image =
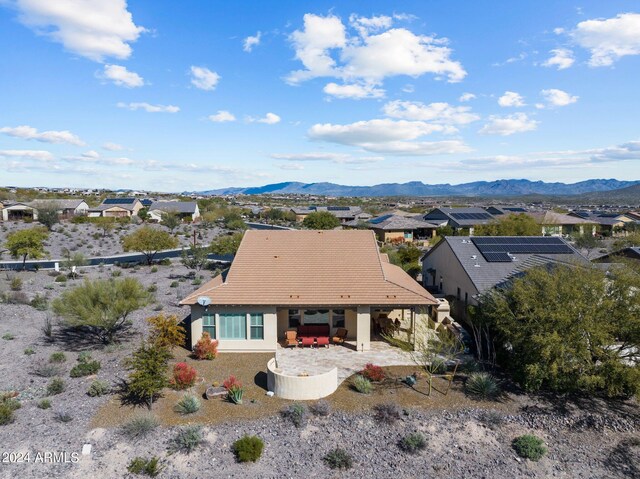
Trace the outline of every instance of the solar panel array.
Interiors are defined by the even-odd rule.
[[[335,206],[329,206],[328,208],[327,206],[327,211],[349,211],[350,209],[350,207]]]
[[[562,239],[554,237],[472,237],[471,240],[488,262],[503,262],[512,261],[508,253],[513,254],[571,254],[573,251]]]
[[[504,211],[515,212],[523,212],[523,213],[527,211],[526,209],[519,207],[506,207],[502,209],[506,210]]]
[[[484,220],[491,219],[492,215],[485,213],[451,213],[450,216],[455,219],[468,220]]]
[[[390,215],[385,215],[369,220],[369,223],[374,224],[378,224],[388,219],[394,215],[388,214]]]
[[[135,198],[108,198],[103,201],[103,204],[107,205],[110,204],[127,204],[135,202]]]

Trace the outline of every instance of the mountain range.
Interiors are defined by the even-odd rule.
[[[593,179],[570,184],[555,182],[532,181],[524,179],[504,179],[493,181],[481,181],[452,185],[447,183],[430,185],[417,181],[405,183],[388,183],[369,186],[348,186],[325,182],[316,183],[284,182],[255,187],[233,187],[195,192],[185,192],[185,194],[216,195],[298,194],[350,197],[414,196],[429,196],[508,197],[530,195],[564,196],[611,192],[640,185],[640,181],[622,181],[614,179]]]

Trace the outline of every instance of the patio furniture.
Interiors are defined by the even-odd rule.
[[[285,339],[286,343],[285,345],[286,347],[293,346],[298,346],[298,342],[297,333],[295,330],[289,330],[285,332]]]
[[[348,332],[348,330],[344,328],[338,328],[335,334],[332,338],[332,342],[335,344],[342,344],[345,342]]]
[[[327,348],[329,347],[329,337],[327,336],[320,336],[316,338],[317,347],[324,346]]]
[[[297,330],[297,334],[299,338],[310,337],[314,339],[321,336],[330,337],[330,329],[328,324],[306,324],[298,326]]]
[[[307,336],[303,336],[305,337],[301,337],[301,343],[302,347],[308,346],[313,347],[314,343],[315,342],[313,337]]]

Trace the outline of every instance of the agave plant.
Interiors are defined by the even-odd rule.
[[[227,395],[228,399],[235,404],[242,404],[243,393],[244,391],[242,387],[235,387],[228,390]]]
[[[465,392],[469,395],[476,399],[483,400],[493,400],[497,398],[501,392],[499,383],[491,374],[484,372],[479,372],[470,374],[465,384]]]

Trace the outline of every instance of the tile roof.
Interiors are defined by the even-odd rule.
[[[357,206],[310,206],[308,207],[295,207],[290,209],[297,215],[307,215],[314,212],[327,211],[337,217],[342,219],[347,218],[352,218],[357,216],[369,218],[371,215],[364,213],[361,207]]]
[[[245,234],[231,267],[224,281],[216,277],[182,300],[181,304],[196,304],[198,296],[209,296],[213,304],[222,305],[344,306],[371,305],[433,305],[437,301],[423,288],[400,268],[385,261],[379,252],[374,232],[364,230],[331,230],[327,231],[305,230],[276,231],[272,230],[249,230]]]
[[[197,202],[173,201],[155,201],[148,207],[149,211],[160,210],[166,212],[170,212],[190,214],[194,214],[197,207]]]
[[[59,209],[76,209],[85,200],[79,199],[36,199],[29,203],[29,205],[35,208],[40,207],[51,204],[52,205]]]
[[[470,227],[487,224],[493,221],[495,218],[484,209],[479,207],[439,207],[429,212],[423,216],[423,220],[440,224],[446,223],[454,227]]]
[[[595,222],[582,218],[578,218],[564,214],[559,213],[552,211],[544,211],[540,212],[528,212],[526,214],[534,218],[536,222],[542,225],[570,225],[593,224]]]
[[[394,215],[385,215],[371,219],[365,223],[369,228],[390,231],[405,230],[428,229],[437,228],[439,225],[427,222],[419,218]]]

